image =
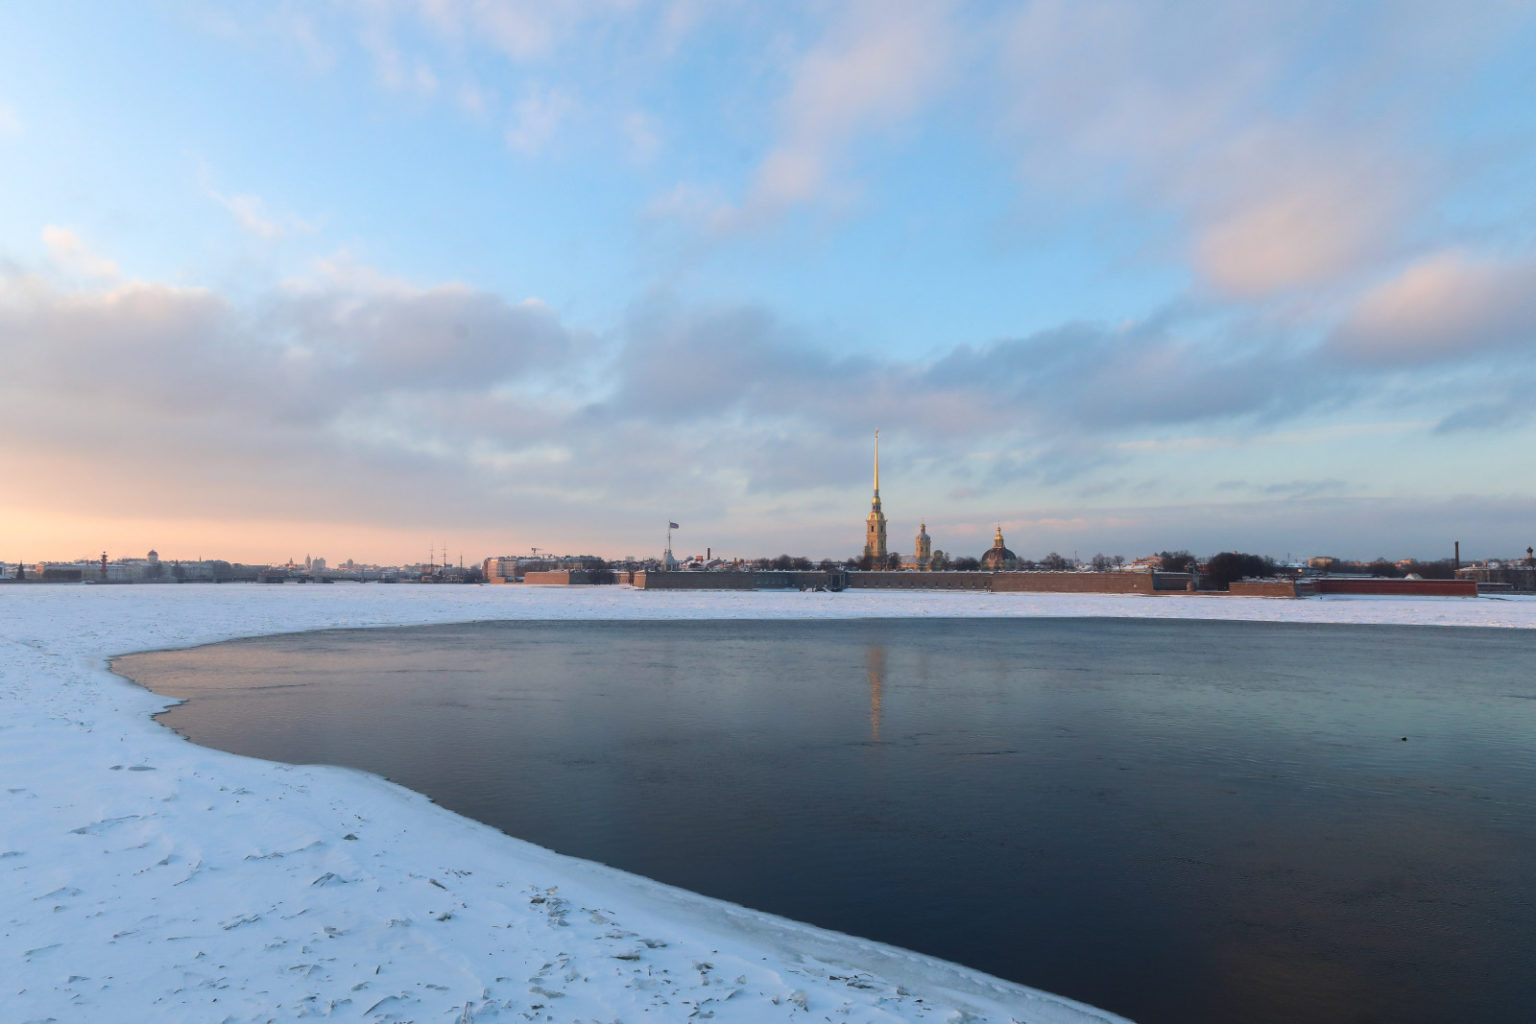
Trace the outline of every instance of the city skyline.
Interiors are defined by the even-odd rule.
[[[1536,538],[1536,168],[1536,14],[1529,5],[1407,3],[1298,10],[1279,4],[976,3],[712,5],[683,1],[560,5],[398,1],[261,7],[177,2],[140,10],[70,2],[10,11],[0,42],[0,465],[0,557],[9,561],[148,552],[272,563],[308,553],[385,565],[419,561],[435,541],[468,561],[538,547],[611,556],[659,554],[667,521],[682,522],[678,550],[843,558],[858,554],[869,503],[869,435],[879,425],[890,550],[909,552],[920,521],[942,551],[979,556],[999,525],[1020,555],[1228,551],[1361,558],[1506,557]]]
[[[311,562],[322,568],[474,567],[489,559],[508,558],[531,561],[599,557],[610,562],[663,562],[664,552],[633,551],[620,554],[602,553],[591,547],[558,550],[527,545],[474,554],[454,549],[428,548],[426,557],[405,556],[393,559],[367,559],[347,555],[338,557],[306,548],[302,555],[266,556],[239,556],[230,551],[262,550],[261,541],[202,550],[162,555],[154,548],[139,552],[126,549],[67,555],[54,552],[38,557],[0,557],[0,570],[8,565],[73,564],[95,566],[104,558],[112,564],[147,562],[201,564],[220,561],[251,566],[308,567]],[[1395,563],[1414,561],[1473,563],[1528,560],[1529,550],[1496,551],[1457,540],[1448,552],[1373,554],[1308,548],[1278,553],[1258,551],[1248,552],[1285,564],[1302,564],[1325,557],[1364,565],[1378,560]],[[703,559],[708,551],[717,562],[753,561],[785,555],[810,558],[812,562],[832,561],[839,564],[856,562],[868,549],[845,555],[807,555],[774,544],[770,537],[762,545],[749,551],[724,551],[703,543],[695,549],[678,545],[675,553],[679,559]],[[1047,555],[1059,555],[1080,566],[1086,566],[1098,555],[1130,561],[1156,556],[1160,551],[1189,551],[1156,543],[1134,550],[1020,550],[1019,557],[1034,563]],[[993,523],[994,539],[976,552],[964,547],[943,548],[933,543],[925,522],[918,523],[925,550],[953,558],[978,557],[995,545],[995,537],[1006,529],[1004,522]],[[916,568],[917,560],[927,557],[919,549],[919,535],[915,533],[907,544],[889,544],[887,554],[901,556],[904,569]],[[1237,548],[1219,548],[1188,552],[1201,560]]]

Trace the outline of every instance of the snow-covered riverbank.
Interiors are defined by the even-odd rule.
[[[230,586],[0,587],[0,976],[7,1021],[261,1021],[323,1016],[354,1020],[765,1020],[1103,1021],[1113,1016],[928,958],[757,914],[539,849],[443,811],[417,795],[352,770],[274,765],[193,747],[149,719],[165,702],[106,671],[111,654],[292,630],[506,618],[764,618],[916,616],[1096,615],[1536,627],[1536,600],[1398,599],[1274,600],[1086,595],[665,593],[616,588]]]

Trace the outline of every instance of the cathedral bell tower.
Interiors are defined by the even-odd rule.
[[[884,569],[887,556],[886,519],[882,512],[879,491],[878,446],[878,429],[875,433],[874,490],[871,511],[866,522],[866,541],[863,554],[870,559],[874,569]]]
[[[922,522],[915,540],[915,562],[918,570],[923,571],[930,569],[932,560],[932,546],[931,539],[926,530],[926,523]]]

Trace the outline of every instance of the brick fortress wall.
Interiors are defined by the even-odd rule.
[[[819,571],[797,572],[709,572],[679,571],[675,572],[636,572],[631,583],[640,589],[723,590],[806,589],[826,587],[837,577],[844,577],[849,589],[898,590],[953,590],[998,592],[1151,594],[1155,591],[1152,573],[1110,572],[867,572],[828,573]]]

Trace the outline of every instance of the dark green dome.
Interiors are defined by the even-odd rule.
[[[980,557],[979,561],[981,569],[994,571],[1002,569],[1008,564],[1016,561],[1016,555],[1005,546],[999,523],[994,539],[993,546]]]

